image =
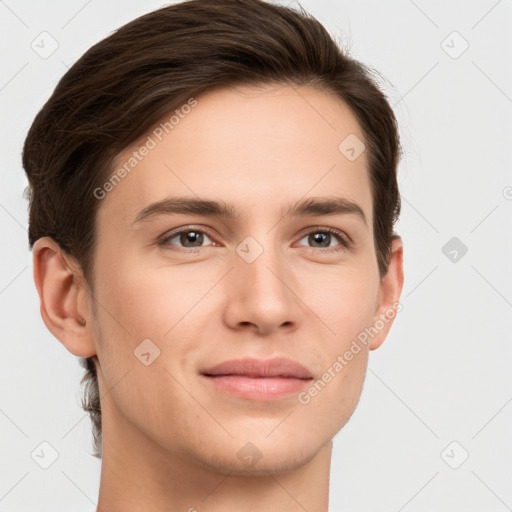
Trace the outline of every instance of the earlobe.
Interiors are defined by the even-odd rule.
[[[381,279],[379,294],[379,302],[374,319],[374,328],[377,332],[370,342],[370,350],[374,350],[380,346],[386,338],[397,314],[402,307],[399,301],[403,287],[404,276],[403,275],[403,244],[401,238],[397,237],[392,242],[392,249],[387,274]]]
[[[77,265],[72,265],[72,260],[51,237],[44,237],[37,240],[33,247],[33,257],[34,279],[40,300],[40,307],[41,315],[45,324],[55,337],[60,340],[71,353],[79,357],[90,357],[96,353],[90,327],[91,322],[86,321],[91,316],[85,305],[86,301],[80,300],[86,292],[83,288],[83,277]]]

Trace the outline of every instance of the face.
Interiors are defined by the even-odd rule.
[[[351,133],[364,142],[364,135],[349,109],[336,96],[308,87],[268,86],[216,90],[197,97],[195,106],[182,109],[168,133],[157,126],[118,156],[114,169],[120,169],[138,150],[137,163],[104,195],[98,212],[94,286],[94,341],[101,367],[99,377],[102,400],[104,428],[119,436],[141,436],[163,453],[227,472],[266,472],[295,468],[311,459],[349,419],[361,394],[369,348],[380,343],[378,334],[339,368],[340,360],[360,334],[373,324],[379,313],[380,285],[373,235],[371,191],[365,151],[355,161],[339,150],[340,143]],[[237,365],[247,373],[236,377],[228,371],[206,376],[218,364],[244,357],[264,361],[283,357],[303,366],[303,376],[288,366],[289,375],[280,375],[286,367],[278,365],[273,379],[247,374],[265,367]],[[215,201],[234,215],[212,215],[214,208],[191,211],[175,205],[177,199]],[[341,200],[335,213],[319,208],[304,208],[301,216],[293,208],[311,197],[318,201]],[[247,463],[246,454],[260,458],[255,466]]]

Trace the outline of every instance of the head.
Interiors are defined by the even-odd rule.
[[[193,0],[159,9],[132,21],[88,50],[65,74],[31,126],[22,156],[30,187],[29,242],[34,251],[34,270],[45,324],[85,366],[83,407],[92,417],[96,455],[102,455],[102,409],[127,422],[170,453],[223,467],[249,439],[262,453],[261,468],[288,468],[313,456],[348,420],[360,398],[369,352],[383,342],[395,316],[381,317],[396,305],[402,286],[401,244],[393,229],[401,208],[396,176],[400,147],[395,116],[370,70],[344,53],[320,23],[306,13],[258,0]],[[200,379],[209,365],[244,356],[266,358],[276,355],[290,357],[304,365],[319,384],[294,398],[264,403],[220,395]],[[234,215],[211,216],[216,205],[197,203],[187,213],[166,201],[170,198],[206,199],[227,207]],[[343,199],[340,215],[326,217],[334,203],[312,206],[313,198]],[[380,319],[383,325],[354,350],[353,342]],[[352,349],[353,357],[339,372],[334,367],[337,357]],[[295,413],[269,437],[268,432],[293,408]],[[309,215],[292,215],[293,206],[300,202]],[[142,364],[141,352],[149,353],[150,365]],[[321,377],[330,370],[331,379]]]

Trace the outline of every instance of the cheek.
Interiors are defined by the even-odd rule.
[[[102,324],[108,328],[123,333],[125,337],[131,338],[135,341],[140,338],[139,342],[146,338],[161,339],[165,333],[183,317],[185,306],[193,301],[193,286],[189,282],[187,287],[177,270],[175,277],[167,276],[164,280],[161,271],[143,268],[139,265],[125,265],[116,267],[114,272],[104,273],[104,280],[99,282],[97,297],[99,302],[103,305],[107,316],[103,315]]]
[[[161,304],[169,301],[169,297],[161,297],[161,292],[151,280],[146,279],[143,286],[143,271],[135,267],[128,269],[118,265],[106,264],[108,259],[104,258],[101,265],[96,266],[95,306],[96,314],[93,323],[98,326],[96,333],[96,347],[107,389],[114,387],[123,395],[120,390],[126,386],[136,389],[140,383],[144,389],[144,382],[153,380],[155,364],[144,366],[142,354],[149,352],[151,359],[157,362],[162,348],[162,332],[170,328],[172,320],[168,313],[173,307],[167,308],[167,317],[164,313]],[[127,396],[137,397],[137,393],[128,393]]]
[[[328,421],[332,422],[332,428],[344,424],[355,409],[360,396],[367,367],[369,346],[363,335],[365,330],[372,325],[379,288],[379,281],[372,272],[360,273],[353,271],[322,280],[321,292],[309,296],[310,302],[316,304],[314,309],[319,312],[326,329],[323,336],[322,352],[323,373],[304,399],[306,403],[311,397],[311,405],[317,415],[326,410],[331,410]]]
[[[133,425],[152,436],[157,432],[174,432],[187,431],[183,423],[182,415],[176,416],[176,403],[186,405],[186,398],[178,383],[183,381],[182,375],[174,369],[184,366],[184,350],[188,345],[179,343],[173,347],[169,341],[182,339],[179,321],[190,307],[179,288],[180,283],[169,283],[157,278],[161,273],[133,267],[129,271],[118,266],[112,273],[98,273],[97,304],[95,322],[99,327],[96,340],[101,368],[102,396],[102,406],[113,417],[119,414],[131,420],[123,425]],[[163,335],[171,329],[169,336]],[[167,364],[171,360],[175,366]],[[124,421],[118,416],[117,421]],[[171,330],[177,324],[176,330]]]
[[[213,317],[203,310],[208,301],[199,300],[213,284],[200,273],[193,277],[178,268],[172,270],[144,268],[139,264],[128,265],[125,260],[111,272],[101,271],[97,273],[97,317],[95,321],[100,327],[96,340],[100,362],[109,388],[130,371],[130,381],[139,383],[142,389],[153,389],[164,383],[164,387],[173,386],[174,380],[162,369],[167,367],[174,373],[176,369],[189,368],[200,343],[197,333],[197,323]],[[144,366],[144,356],[149,364]]]
[[[315,290],[304,290],[304,293],[315,312],[323,322],[330,335],[325,339],[330,340],[328,346],[333,350],[342,350],[362,331],[371,324],[376,310],[379,288],[378,278],[369,270],[359,272],[348,270],[333,272],[320,280],[315,279],[316,285]]]

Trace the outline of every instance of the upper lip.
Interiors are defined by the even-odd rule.
[[[304,379],[308,379],[312,378],[310,372],[302,365],[290,359],[281,357],[266,360],[262,360],[254,358],[248,358],[229,360],[209,368],[201,372],[205,376],[237,375],[251,377],[283,377]]]

